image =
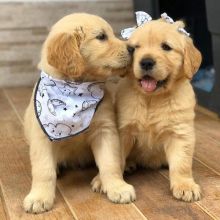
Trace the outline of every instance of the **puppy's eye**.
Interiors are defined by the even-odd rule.
[[[127,49],[130,54],[133,54],[135,50],[135,47],[133,47],[129,45],[128,44]]]
[[[104,33],[99,34],[97,37],[96,35],[96,39],[97,39],[101,41],[107,40],[107,35]]]
[[[173,49],[166,43],[162,43],[161,46],[163,50],[167,51],[171,51]]]

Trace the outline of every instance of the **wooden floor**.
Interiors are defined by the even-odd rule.
[[[28,147],[24,140],[22,128],[22,120],[25,109],[30,98],[31,88],[0,89],[0,196],[0,220],[11,219],[9,220],[26,219],[30,220],[35,219],[67,220],[71,219],[92,220],[144,220],[148,219],[157,220],[181,219],[186,220],[190,219],[197,220],[220,219],[220,121],[197,111],[196,126],[197,142],[193,169],[196,181],[202,186],[203,192],[203,197],[201,201],[193,203],[187,203],[175,200],[171,195],[169,189],[168,170],[162,170],[155,171],[147,170],[141,170],[132,175],[125,177],[127,181],[135,186],[137,197],[137,201],[128,205],[123,205],[113,204],[107,200],[105,195],[96,194],[91,191],[90,182],[92,178],[96,173],[95,169],[69,171],[66,175],[58,180],[57,184],[55,204],[53,210],[44,214],[36,215],[26,214],[22,208],[22,203],[23,199],[28,192],[31,184],[30,163],[28,153]]]

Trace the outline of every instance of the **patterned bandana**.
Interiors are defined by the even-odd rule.
[[[101,101],[104,95],[103,82],[82,82],[82,83],[70,81],[66,81],[53,78],[47,74],[42,71],[41,76],[35,90],[34,103],[36,116],[43,130],[50,140],[61,140],[61,139],[76,135],[88,128],[98,105]]]

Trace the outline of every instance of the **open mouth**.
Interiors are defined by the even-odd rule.
[[[164,86],[165,86],[168,81],[168,76],[166,79],[157,81],[157,80],[152,77],[148,75],[145,76],[141,79],[139,81],[141,86],[145,92],[152,92]]]

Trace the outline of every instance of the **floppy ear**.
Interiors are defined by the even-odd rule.
[[[48,43],[47,50],[47,60],[49,64],[57,69],[58,71],[67,76],[79,77],[83,72],[85,67],[83,58],[80,53],[80,49],[79,49],[81,41],[81,38],[78,33],[71,34],[67,33],[60,33],[50,39]]]
[[[188,38],[186,44],[184,51],[184,61],[183,65],[184,73],[186,74],[187,78],[192,79],[193,75],[197,72],[201,64],[202,58],[200,51],[193,45],[192,39]]]

